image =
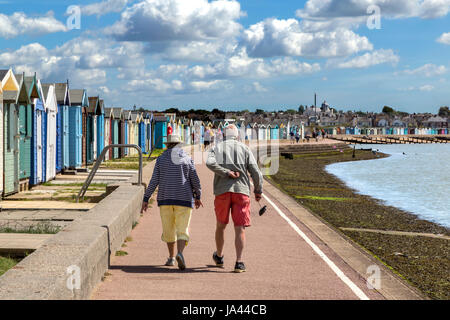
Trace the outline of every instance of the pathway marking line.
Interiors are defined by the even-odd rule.
[[[338,268],[334,262],[330,260],[320,248],[302,232],[296,224],[290,219],[286,215],[281,209],[264,194],[263,195],[264,198],[277,212],[305,241],[327,264],[334,272],[353,292],[360,300],[370,300],[368,296],[353,282]]]

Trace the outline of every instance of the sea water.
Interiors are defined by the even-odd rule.
[[[417,215],[419,218],[437,223],[450,228],[450,144],[399,144],[397,145],[357,145],[356,148],[371,148],[390,155],[391,157],[372,160],[337,163],[327,166],[326,170],[340,179],[349,187],[361,194],[370,196],[380,200],[388,205],[396,207]]]

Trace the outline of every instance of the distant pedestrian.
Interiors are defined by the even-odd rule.
[[[224,262],[223,250],[224,246],[224,234],[226,227],[229,222],[230,210],[235,229],[236,262],[234,272],[238,273],[245,272],[246,270],[242,257],[245,244],[245,229],[251,225],[250,212],[250,195],[251,189],[249,172],[254,184],[254,192],[256,201],[260,201],[262,197],[262,188],[263,182],[262,175],[259,169],[256,161],[250,149],[243,143],[238,141],[239,132],[235,125],[231,125],[225,128],[225,132],[224,141],[218,144],[210,150],[206,164],[208,168],[215,173],[214,181],[215,207],[215,211],[217,222],[215,237],[216,243],[216,251],[213,255],[213,259],[217,266],[223,266]]]
[[[297,143],[299,143],[300,137],[299,131],[297,131],[295,136],[296,142]]]
[[[204,132],[204,137],[203,135],[204,143],[204,150],[205,150],[210,146],[211,142],[211,129],[208,127],[206,127],[206,130]]]
[[[295,135],[293,131],[291,131],[290,134],[290,138],[291,144],[294,144]]]
[[[183,252],[189,240],[189,226],[193,206],[197,209],[203,205],[201,201],[201,185],[192,159],[179,146],[181,140],[179,136],[175,135],[169,135],[166,145],[168,149],[157,159],[151,180],[145,193],[142,205],[141,213],[146,212],[148,208],[148,202],[157,187],[158,191],[157,202],[159,206],[163,231],[161,239],[168,244],[169,257],[165,265],[174,267],[176,259],[179,269],[184,270],[186,266]],[[175,257],[175,243],[177,243],[177,254]]]

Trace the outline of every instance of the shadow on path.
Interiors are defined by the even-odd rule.
[[[127,273],[151,273],[155,274],[174,273],[174,272],[179,273],[228,273],[224,269],[218,268],[214,266],[209,265],[204,267],[186,268],[183,272],[176,267],[168,267],[160,265],[160,266],[145,265],[137,266],[122,266],[118,265],[116,266],[112,266],[108,269],[113,270],[120,270]],[[211,268],[215,268],[218,270],[211,270]]]

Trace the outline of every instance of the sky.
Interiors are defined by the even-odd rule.
[[[356,110],[380,112],[385,104],[405,112],[437,112],[440,106],[450,105],[450,0],[240,0],[145,0],[44,1],[13,0],[0,2],[0,68],[13,67],[16,72],[36,73],[43,83],[69,81],[71,88],[86,88],[90,97],[100,95],[109,107],[130,108],[134,105],[159,110],[173,107],[185,110],[193,108],[218,108],[225,111],[262,108],[269,111],[290,109],[313,104],[315,92],[319,102],[326,101],[338,110]]]

